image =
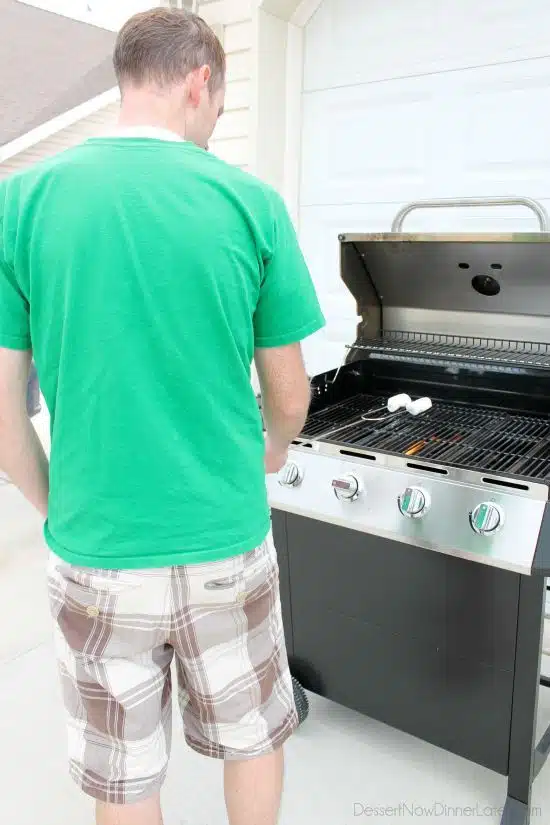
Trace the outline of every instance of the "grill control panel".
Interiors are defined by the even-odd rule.
[[[530,574],[545,508],[544,494],[522,494],[503,487],[491,488],[481,482],[459,481],[416,469],[408,469],[407,465],[387,466],[384,457],[376,461],[299,448],[291,451],[288,463],[278,476],[269,476],[267,482],[271,507],[363,532],[523,573]]]

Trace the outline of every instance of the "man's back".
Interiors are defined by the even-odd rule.
[[[66,561],[85,566],[126,569],[216,560],[260,545],[270,526],[263,467],[264,445],[261,422],[250,381],[250,365],[255,347],[280,346],[300,339],[322,326],[322,319],[282,201],[269,188],[188,142],[126,136],[93,140],[28,173],[9,181],[0,188],[3,258],[15,291],[24,294],[30,308],[30,340],[52,422],[49,514],[45,533],[52,549]],[[24,345],[29,324],[15,302],[2,344]]]

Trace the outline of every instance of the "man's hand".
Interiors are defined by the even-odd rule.
[[[288,449],[281,450],[274,447],[271,443],[269,439],[266,439],[265,464],[266,475],[278,473],[285,465],[288,459]]]

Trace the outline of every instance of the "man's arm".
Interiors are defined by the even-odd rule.
[[[281,197],[271,192],[272,220],[271,246],[264,260],[264,272],[254,319],[255,345],[255,360],[262,393],[262,406],[267,432],[266,455],[266,472],[275,473],[285,464],[289,445],[302,430],[310,404],[310,388],[302,355],[301,342],[324,326],[324,319],[311,276],[299,246],[298,240],[288,212]]]
[[[256,349],[255,360],[261,389],[263,414],[267,432],[266,455],[266,469],[268,473],[277,472],[286,462],[288,447],[302,429],[306,419],[310,402],[310,388],[302,355],[301,345],[297,343],[279,347]]]
[[[0,347],[0,468],[19,489],[27,500],[46,518],[48,505],[48,461],[38,436],[28,416],[26,402],[28,380],[32,354],[28,351],[8,349]]]

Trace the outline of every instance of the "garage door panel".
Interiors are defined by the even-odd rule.
[[[330,308],[331,303],[344,293],[346,297],[350,294],[344,288],[339,275],[339,250],[338,235],[345,232],[379,232],[388,231],[394,216],[399,207],[391,204],[358,204],[352,206],[330,207],[312,207],[302,209],[300,224],[300,241],[317,287],[326,300],[327,304],[325,311]],[[352,301],[348,297],[347,301],[353,316],[355,308]]]
[[[550,196],[550,155],[546,112],[550,111],[550,58],[454,73],[304,94],[304,106],[301,202],[303,206],[341,204],[356,202],[395,202],[438,197],[504,195],[517,193],[539,198]]]
[[[397,77],[407,77],[547,55],[550,26],[550,5],[544,0],[531,0],[527,3],[513,0],[393,0],[325,0],[306,29],[305,90],[333,88]]]
[[[301,198],[302,205],[348,203],[357,201],[357,192],[363,192],[365,202],[417,197],[427,189],[431,163],[433,133],[424,126],[430,115],[438,85],[433,79],[422,78],[412,80],[326,91],[304,95],[303,144]]]
[[[439,115],[440,119],[448,124],[447,154],[449,162],[446,170],[442,167],[438,172],[438,179],[445,183],[445,196],[451,196],[458,191],[473,195],[507,195],[511,193],[527,194],[536,198],[550,197],[550,158],[547,114],[550,109],[550,58],[500,66],[441,77],[440,81],[445,90],[445,104]]]

